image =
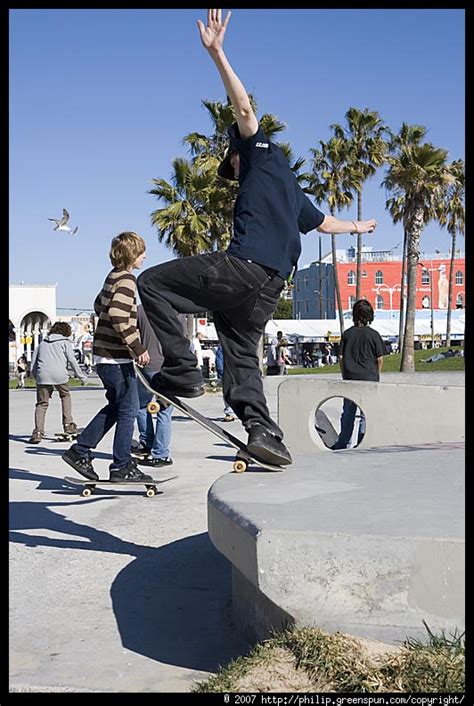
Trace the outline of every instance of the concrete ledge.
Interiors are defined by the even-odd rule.
[[[315,410],[323,403],[334,397],[345,397],[354,401],[364,412],[366,419],[366,433],[358,449],[394,445],[456,442],[464,440],[465,418],[465,389],[459,378],[451,381],[450,376],[445,374],[436,381],[431,374],[415,374],[409,381],[405,381],[406,376],[394,378],[385,375],[382,382],[351,381],[338,379],[327,379],[327,375],[287,377],[277,388],[278,402],[278,422],[285,435],[285,442],[292,454],[304,453],[320,450],[327,450],[314,427]],[[334,427],[339,431],[339,420],[334,420]]]
[[[464,444],[431,444],[421,446],[409,445],[332,453],[298,455],[294,464],[281,474],[252,471],[242,474],[227,474],[214,483],[208,494],[208,524],[211,540],[233,565],[234,585],[233,605],[236,619],[251,639],[262,639],[285,625],[317,626],[390,642],[402,640],[408,636],[427,639],[422,619],[435,631],[442,629],[451,632],[464,629]]]

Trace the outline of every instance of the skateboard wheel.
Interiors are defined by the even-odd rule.
[[[156,486],[148,486],[146,490],[146,496],[149,497],[154,497],[156,493]]]
[[[84,488],[81,494],[84,497],[90,497],[92,494],[92,489],[88,487]]]
[[[154,414],[159,412],[160,410],[160,404],[155,401],[151,401],[153,402],[149,402],[147,406],[147,410],[150,414]]]
[[[248,467],[248,463],[241,459],[239,459],[233,462],[233,471],[237,473],[241,473],[246,471]]]

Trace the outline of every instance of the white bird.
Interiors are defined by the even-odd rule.
[[[70,216],[67,210],[63,207],[63,215],[61,219],[48,218],[48,220],[55,222],[55,226],[53,230],[55,231],[57,230],[70,233],[74,236],[78,231],[78,225],[73,230],[68,224],[69,218]]]

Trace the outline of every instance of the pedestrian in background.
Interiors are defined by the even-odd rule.
[[[23,353],[17,361],[17,367],[16,372],[18,381],[16,386],[17,390],[25,387],[25,380],[27,373],[27,365],[28,365],[26,357]]]
[[[46,413],[54,390],[58,391],[61,400],[62,418],[62,425],[65,433],[70,434],[77,432],[77,427],[72,416],[72,403],[69,385],[68,364],[78,379],[85,385],[88,377],[83,373],[78,364],[75,356],[72,342],[70,338],[72,330],[70,325],[66,322],[56,322],[51,328],[48,334],[34,350],[31,365],[31,373],[36,382],[35,426],[28,443],[39,444],[44,437]]]
[[[223,349],[220,343],[216,347],[215,357],[215,361],[217,376],[219,380],[222,380],[224,375],[224,366],[225,366]],[[230,422],[235,420],[236,416],[231,406],[227,402],[223,392],[224,410],[224,415],[223,422]]]
[[[138,447],[132,450],[132,454],[136,457],[139,464],[155,468],[172,465],[173,461],[170,455],[170,447],[172,432],[172,417],[173,407],[160,405],[160,409],[156,415],[155,425],[152,414],[148,411],[147,406],[152,400],[154,395],[142,383],[138,378],[139,410],[137,417],[137,423],[139,434],[139,442]],[[160,343],[156,337],[147,318],[142,305],[137,306],[137,317],[140,340],[147,350],[150,357],[149,363],[141,369],[149,381],[160,371],[163,363],[163,357]],[[185,326],[186,320],[183,314],[183,323]]]

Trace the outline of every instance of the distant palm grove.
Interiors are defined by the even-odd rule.
[[[424,126],[403,123],[397,133],[384,123],[378,112],[350,107],[345,114],[345,124],[331,124],[332,135],[327,142],[319,141],[319,146],[310,147],[310,171],[302,172],[306,159],[295,159],[289,144],[274,138],[286,129],[285,124],[272,114],[261,115],[260,123],[267,136],[282,148],[301,187],[319,204],[325,203],[332,216],[349,207],[356,197],[358,221],[363,219],[363,185],[382,167],[385,171],[381,184],[386,190],[385,206],[395,223],[400,223],[404,233],[403,244],[400,308],[400,326],[401,372],[415,371],[414,340],[416,271],[420,255],[420,237],[425,226],[431,221],[437,221],[451,236],[451,256],[447,316],[447,345],[450,346],[451,305],[454,273],[454,259],[457,234],[463,235],[465,230],[464,189],[465,172],[463,159],[447,162],[448,151],[424,140],[427,130]],[[211,118],[212,132],[209,136],[192,131],[183,140],[192,158],[176,158],[172,164],[171,182],[161,178],[153,178],[154,187],[149,193],[157,197],[162,206],[151,213],[152,224],[157,227],[159,240],[180,257],[226,249],[232,235],[232,216],[238,185],[217,176],[217,167],[223,158],[228,145],[227,130],[235,120],[232,104],[204,100],[203,104]],[[331,235],[335,282],[336,302],[342,334],[344,323],[336,260],[336,237]],[[362,235],[357,234],[356,299],[360,298]],[[402,293],[406,287],[406,311]],[[256,113],[256,103],[251,95],[252,105]]]

